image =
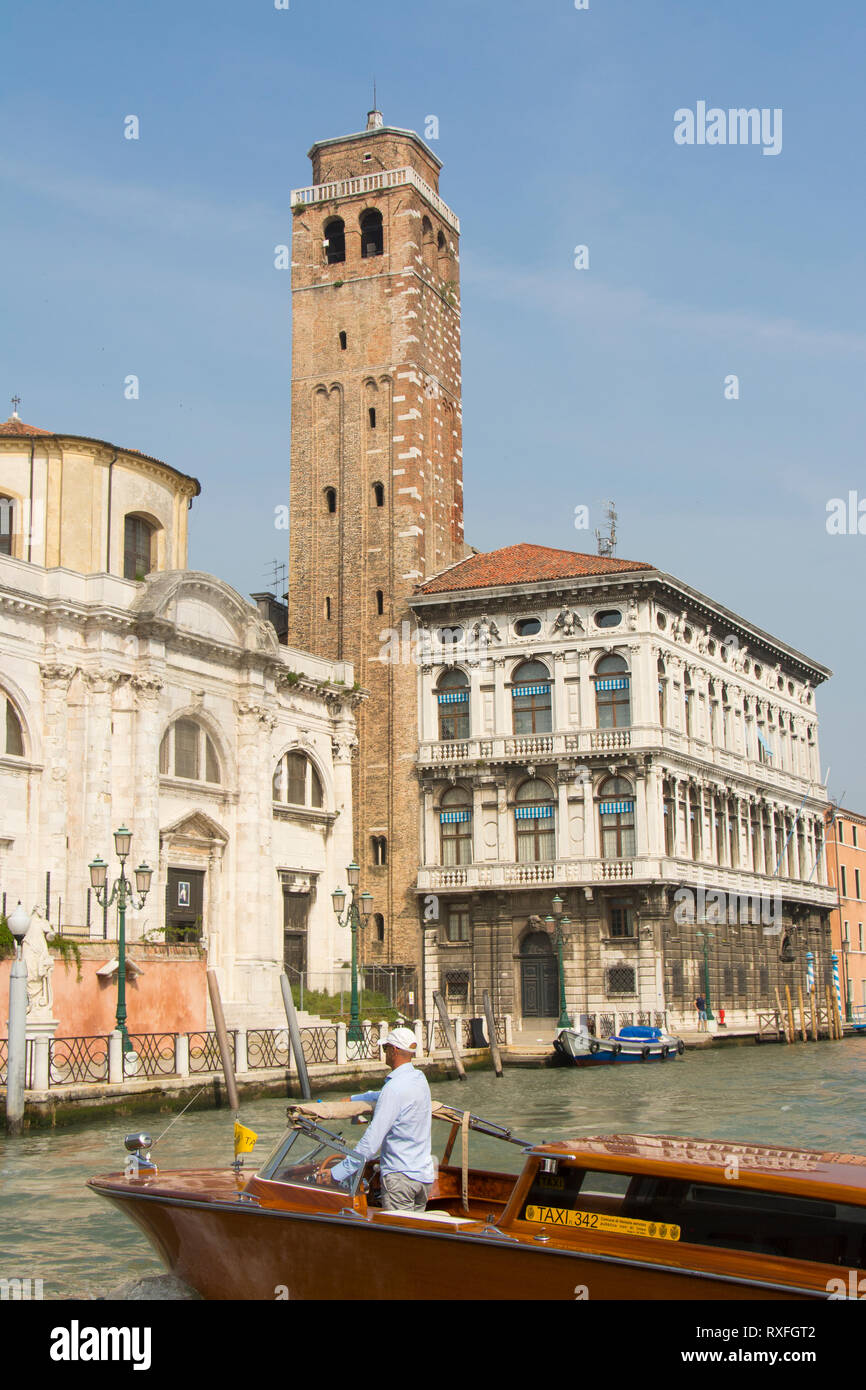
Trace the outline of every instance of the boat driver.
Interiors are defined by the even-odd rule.
[[[412,1030],[399,1026],[389,1032],[384,1043],[385,1060],[391,1070],[381,1090],[362,1093],[350,1098],[374,1103],[375,1109],[367,1131],[352,1153],[330,1170],[330,1176],[337,1182],[347,1181],[365,1163],[380,1155],[382,1206],[385,1210],[424,1211],[436,1173],[431,1152],[431,1097],[426,1077],[412,1065],[417,1044]]]

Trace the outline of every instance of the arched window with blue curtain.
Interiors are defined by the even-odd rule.
[[[548,669],[541,661],[524,662],[516,668],[512,676],[512,688],[513,730],[515,734],[548,733],[552,731],[552,709],[550,675]]]
[[[556,858],[555,837],[555,812],[554,795],[551,787],[544,779],[534,778],[521,784],[516,793],[515,808],[517,859],[521,863],[551,860]]]
[[[602,856],[605,860],[634,857],[636,851],[635,842],[635,809],[634,792],[629,782],[625,778],[615,777],[606,780],[599,789],[599,810]]]
[[[470,723],[470,691],[468,678],[464,672],[456,669],[447,672],[439,679],[437,689],[439,740],[465,739],[469,737]]]
[[[470,790],[460,787],[450,789],[443,794],[440,805],[441,862],[443,866],[465,865],[472,862],[472,800]]]
[[[596,666],[594,676],[596,695],[597,725],[598,729],[608,729],[629,727],[631,723],[630,696],[630,675],[626,661],[619,655],[609,655],[600,659]]]

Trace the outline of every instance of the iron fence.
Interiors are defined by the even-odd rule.
[[[129,1034],[131,1050],[137,1054],[138,1061],[135,1065],[135,1073],[148,1077],[176,1075],[176,1035],[172,1033],[152,1033],[148,1034]]]
[[[191,1074],[196,1074],[221,1071],[222,1067],[216,1031],[200,1031],[188,1034],[189,1042],[189,1068]],[[236,1058],[236,1033],[231,1029],[228,1033],[229,1046],[233,1064]]]
[[[310,1064],[337,1062],[337,1035],[338,1031],[336,1026],[320,1026],[299,1029],[304,1060]]]
[[[55,1038],[49,1044],[49,1086],[108,1081],[109,1071],[108,1038],[103,1036]]]
[[[286,1068],[290,1065],[290,1042],[288,1029],[253,1029],[248,1031],[247,1042],[248,1066],[250,1070],[281,1067]]]
[[[33,1089],[34,1061],[34,1048],[32,1040],[25,1040],[25,1089]],[[8,1039],[4,1038],[0,1040],[0,1084],[7,1085],[8,1058]]]

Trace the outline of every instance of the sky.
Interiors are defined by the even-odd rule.
[[[287,560],[287,532],[274,527],[275,509],[288,502],[291,313],[289,271],[275,268],[275,248],[290,241],[290,189],[310,184],[310,144],[364,128],[374,79],[386,123],[423,132],[435,116],[442,196],[460,218],[466,539],[482,550],[524,541],[591,552],[607,498],[618,508],[618,556],[654,563],[834,670],[818,694],[822,762],[832,798],[866,812],[859,687],[864,681],[863,557],[866,552],[864,186],[866,9],[852,0],[731,0],[719,7],[688,0],[592,0],[580,11],[572,0],[378,0],[276,0],[150,0],[146,6],[48,0],[4,13],[0,33],[6,59],[0,107],[0,216],[6,268],[0,286],[0,419],[18,393],[22,419],[41,428],[99,438],[155,455],[203,484],[191,516],[190,566],[217,574],[245,594],[266,589],[273,560]],[[764,143],[682,143],[684,113],[746,107],[768,113]],[[846,502],[846,534],[827,532],[833,498]],[[590,530],[574,529],[577,506],[590,507]],[[125,381],[138,377],[138,399],[126,399]],[[124,137],[135,115],[139,139]]]

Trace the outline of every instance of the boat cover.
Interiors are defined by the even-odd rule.
[[[662,1035],[662,1030],[656,1027],[629,1025],[621,1028],[617,1036],[622,1038],[641,1039],[648,1041],[658,1041]]]
[[[332,1120],[352,1118],[372,1114],[374,1107],[370,1102],[345,1100],[347,1101],[314,1101],[293,1103],[287,1107],[287,1114],[290,1119],[300,1116],[321,1120]],[[431,1100],[432,1117],[454,1124],[462,1124],[464,1111],[457,1111],[441,1102]]]

